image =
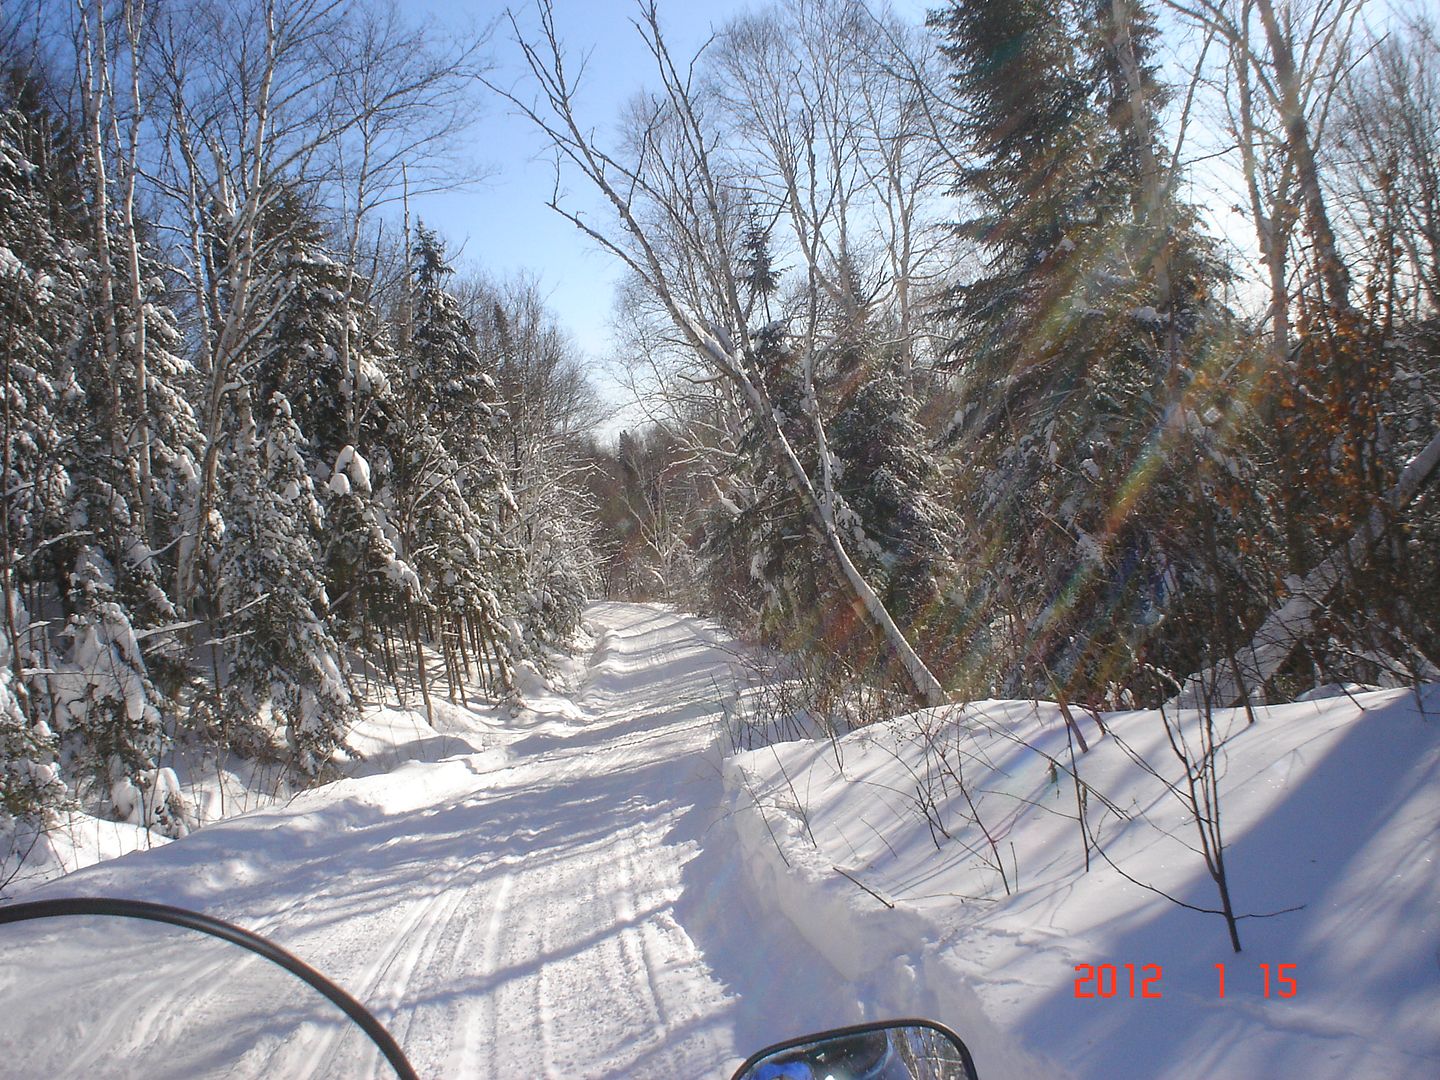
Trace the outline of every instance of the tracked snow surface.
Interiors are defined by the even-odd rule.
[[[983,1080],[1058,1078],[1434,1077],[1440,1074],[1440,695],[1435,688],[1336,697],[1220,716],[1223,824],[1237,909],[1245,952],[1233,954],[1221,920],[1165,899],[1211,909],[1216,897],[1174,787],[1178,775],[1156,712],[1077,719],[1092,748],[1074,758],[1059,708],[1042,703],[988,702],[903,716],[832,741],[794,742],[731,754],[755,714],[734,645],[708,623],[648,605],[599,604],[587,616],[592,643],[560,690],[529,678],[515,715],[436,702],[434,728],[402,709],[373,710],[361,733],[366,773],[209,826],[180,841],[95,864],[17,896],[107,895],[159,901],[212,913],[264,934],[334,978],[385,1021],[424,1077],[694,1077],[727,1075],[751,1049],[790,1035],[869,1018],[924,1014],[953,1026],[972,1045]],[[303,985],[233,947],[163,927],[61,919],[0,928],[0,1074],[16,1077],[387,1076],[379,1055]],[[1081,841],[1073,770],[1080,775],[1096,844]],[[1077,989],[1113,993],[1076,999],[1077,965],[1114,966]],[[1130,996],[1126,964],[1160,997]]]

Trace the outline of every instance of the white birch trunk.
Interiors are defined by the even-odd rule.
[[[121,433],[123,429],[119,384],[119,342],[114,297],[113,265],[109,243],[109,209],[102,120],[108,77],[104,1],[95,0],[93,15],[85,10],[81,0],[79,12],[82,36],[83,109],[86,147],[91,169],[92,212],[100,301],[101,339],[107,367],[107,400],[110,452],[118,460],[122,458]]]
[[[573,87],[567,82],[549,0],[540,0],[540,15],[548,58],[521,38],[524,55],[556,119],[553,123],[540,116],[530,104],[492,84],[546,134],[560,152],[578,167],[612,205],[630,242],[626,246],[572,214],[565,214],[576,226],[622,260],[646,282],[686,340],[716,373],[735,386],[825,542],[836,570],[851,589],[862,613],[883,637],[903,667],[918,699],[931,707],[948,701],[940,682],[915,651],[849,555],[833,517],[833,505],[822,496],[786,436],[766,392],[747,370],[743,343],[737,348],[723,331],[694,316],[677,296],[673,278],[657,251],[650,227],[633,212],[631,200],[640,191],[658,199],[672,219],[686,217],[685,202],[666,202],[666,195],[649,186],[639,168],[628,169],[598,148],[592,134],[582,129],[573,109]],[[665,86],[666,94],[695,157],[690,193],[705,212],[685,222],[694,235],[712,237],[719,252],[727,249],[721,208],[725,201],[710,167],[707,135],[693,110],[687,82],[676,69],[662,41],[653,0],[641,6],[642,31]],[[732,271],[723,265],[713,285],[740,335],[745,333],[745,317]],[[811,265],[812,281],[828,284],[816,265]],[[826,450],[822,438],[819,449],[824,463]],[[563,213],[553,198],[551,207]]]
[[[132,115],[128,140],[128,161],[123,162],[125,179],[121,221],[126,241],[132,323],[132,345],[135,367],[135,401],[137,421],[136,435],[141,533],[147,544],[153,545],[156,539],[152,534],[153,496],[151,432],[148,400],[147,327],[137,233],[134,214],[139,147],[139,132],[143,103],[140,87],[141,11],[135,0],[125,0],[124,16],[130,59]]]
[[[1303,638],[1313,630],[1316,617],[1335,590],[1368,561],[1373,547],[1384,531],[1385,513],[1378,508],[1347,542],[1306,575],[1298,587],[1268,615],[1248,645],[1231,659],[1187,677],[1180,692],[1167,703],[1167,708],[1197,708],[1204,705],[1231,706],[1274,677]],[[1388,497],[1389,511],[1397,515],[1405,509],[1440,466],[1440,433],[1406,466]]]
[[[672,314],[705,354],[739,386],[755,418],[760,421],[767,442],[784,465],[789,483],[805,504],[813,522],[824,537],[833,562],[861,605],[866,618],[877,628],[895,653],[920,700],[931,707],[946,704],[948,697],[938,680],[915,651],[880,599],[851,558],[835,523],[829,485],[825,497],[819,492],[790,443],[766,397],[748,376],[737,359],[714,334],[701,331],[678,309],[672,308]],[[822,462],[829,451],[823,441],[820,446]],[[812,416],[817,429],[820,422]]]

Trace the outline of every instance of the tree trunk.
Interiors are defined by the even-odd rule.
[[[550,205],[603,247],[623,260],[650,288],[684,338],[714,372],[735,386],[821,535],[840,578],[847,583],[867,620],[876,628],[899,660],[918,701],[935,707],[949,700],[942,686],[916,652],[849,555],[834,522],[831,506],[822,498],[785,435],[769,397],[746,368],[745,349],[736,349],[724,333],[681,299],[686,283],[677,278],[657,249],[654,227],[638,218],[633,205],[638,190],[648,190],[659,198],[673,220],[685,220],[695,206],[704,207],[685,223],[695,235],[725,251],[728,227],[721,210],[726,201],[711,167],[708,148],[713,141],[694,108],[689,81],[681,77],[662,39],[654,0],[645,0],[638,23],[682,132],[696,152],[685,182],[695,204],[655,192],[637,171],[631,171],[598,149],[593,130],[582,126],[573,109],[573,88],[567,81],[550,0],[541,0],[540,12],[546,56],[522,38],[521,47],[556,120],[550,123],[536,111],[536,106],[502,88],[494,87],[530,118],[613,206],[627,240],[607,236],[579,215],[563,211],[553,199]],[[743,334],[747,318],[734,274],[727,269],[711,285],[711,298],[722,306],[729,324]]]
[[[428,685],[428,680],[421,633],[420,628],[420,620],[412,608],[409,618],[413,645],[415,652],[417,674],[422,697],[428,722],[433,725],[434,715]]]
[[[768,400],[747,376],[736,358],[727,355],[726,364],[750,406],[752,415],[760,424],[770,449],[780,459],[792,488],[806,506],[813,523],[825,539],[833,565],[859,602],[863,616],[881,634],[901,664],[918,700],[931,707],[944,704],[949,700],[942,686],[912,646],[850,556],[835,524],[831,501],[822,498],[784,433]],[[713,335],[704,334],[706,350],[723,350],[723,346]],[[819,418],[813,418],[818,428]]]
[[[1134,0],[1111,0],[1112,38],[1111,46],[1125,77],[1127,93],[1127,120],[1140,157],[1141,175],[1141,203],[1138,215],[1146,227],[1141,235],[1151,247],[1151,271],[1156,289],[1158,310],[1167,312],[1171,305],[1170,250],[1166,212],[1167,181],[1162,173],[1155,147],[1152,127],[1153,109],[1145,94],[1144,82],[1132,34],[1135,11]]]
[[[1305,207],[1306,229],[1313,245],[1318,272],[1325,289],[1327,305],[1336,312],[1348,311],[1350,306],[1348,273],[1338,254],[1335,237],[1326,211],[1311,133],[1301,106],[1300,76],[1296,68],[1290,40],[1282,31],[1271,0],[1255,0],[1266,34],[1280,92],[1282,117],[1299,187]]]
[[[109,220],[108,187],[103,139],[102,116],[108,72],[104,0],[95,0],[93,17],[96,23],[92,32],[91,15],[82,11],[83,55],[83,94],[86,147],[91,168],[92,200],[91,212],[97,263],[101,333],[107,371],[107,399],[110,454],[117,461],[123,460],[122,434],[123,428],[120,389],[119,337],[114,296],[113,265],[109,242]]]
[[[138,163],[139,129],[143,105],[140,84],[141,14],[134,0],[125,0],[124,19],[130,54],[132,115],[128,144],[129,161],[124,161],[125,180],[121,219],[125,234],[129,278],[132,327],[132,346],[135,368],[136,447],[141,534],[150,547],[158,540],[152,531],[153,506],[152,447],[148,398],[147,345],[147,328],[137,232],[134,215]]]
[[[1222,707],[1236,704],[1243,696],[1247,687],[1260,688],[1279,671],[1301,640],[1313,629],[1315,617],[1332,593],[1368,562],[1374,543],[1385,534],[1386,514],[1400,515],[1440,468],[1440,433],[1406,466],[1381,508],[1377,508],[1346,544],[1336,549],[1304,578],[1299,586],[1266,618],[1250,642],[1229,664],[1213,666],[1191,675],[1166,708],[1197,708],[1208,704]]]

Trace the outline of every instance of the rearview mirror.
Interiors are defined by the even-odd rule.
[[[960,1038],[942,1025],[926,1020],[899,1020],[860,1025],[804,1036],[766,1048],[748,1058],[735,1073],[733,1080],[979,1080],[970,1053]]]

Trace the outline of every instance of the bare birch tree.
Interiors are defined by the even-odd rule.
[[[1297,225],[1303,225],[1308,235],[1315,274],[1325,290],[1326,302],[1339,311],[1349,308],[1349,278],[1339,254],[1319,175],[1318,148],[1350,58],[1348,46],[1356,31],[1365,0],[1276,7],[1272,0],[1165,0],[1167,6],[1188,22],[1214,36],[1224,45],[1224,80],[1234,89],[1222,98],[1225,122],[1239,152],[1248,212],[1269,277],[1271,348],[1274,363],[1285,363],[1290,357],[1295,288],[1291,280]]]
[[[1391,29],[1382,39],[1371,36],[1362,49],[1365,59],[1342,85],[1336,136],[1328,152],[1325,179],[1341,215],[1342,242],[1365,267],[1366,315],[1388,337],[1398,322],[1440,311],[1440,24],[1418,15]]]
[[[544,133],[562,162],[581,175],[605,200],[615,215],[612,226],[594,225],[579,212],[561,205],[558,189],[550,204],[637,275],[664,308],[679,333],[713,374],[732,383],[822,538],[831,563],[854,597],[857,609],[891,648],[917,698],[931,705],[945,701],[944,689],[901,631],[851,557],[842,530],[844,506],[834,491],[831,464],[813,385],[813,363],[805,363],[804,409],[816,442],[819,476],[812,476],[794,447],[754,365],[745,305],[736,269],[743,215],[743,181],[723,152],[693,65],[678,64],[664,40],[654,2],[641,2],[635,25],[653,59],[661,90],[635,103],[624,146],[606,148],[577,115],[577,83],[568,69],[548,0],[540,0],[538,36],[525,34],[513,14],[510,19],[538,97],[533,101],[512,90],[495,87]],[[819,288],[818,247],[812,247],[813,276]]]
[[[942,149],[928,131],[911,73],[927,66],[928,47],[890,15],[878,16],[857,0],[785,3],[765,13],[741,18],[725,29],[718,43],[719,91],[735,143],[745,145],[744,166],[764,217],[772,214],[785,224],[784,234],[798,251],[805,274],[807,351],[813,352],[821,299],[851,318],[863,312],[886,312],[894,323],[894,345],[906,383],[913,385],[919,302],[946,268],[944,256],[950,249],[936,220],[935,206],[942,183]]]
[[[161,12],[149,70],[165,112],[158,129],[165,159],[156,174],[181,246],[204,392],[198,407],[204,443],[198,489],[180,545],[175,599],[188,608],[194,603],[206,536],[214,516],[222,437],[229,410],[237,407],[244,421],[249,373],[260,357],[254,347],[275,320],[287,296],[284,275],[272,253],[288,239],[276,206],[296,192],[305,198],[326,189],[342,194],[341,233],[353,273],[367,219],[377,208],[398,197],[406,159],[431,152],[462,124],[461,82],[474,72],[474,44],[444,54],[429,49],[422,34],[405,30],[382,13],[351,21],[348,6],[335,0],[257,0],[251,9],[202,0]]]

